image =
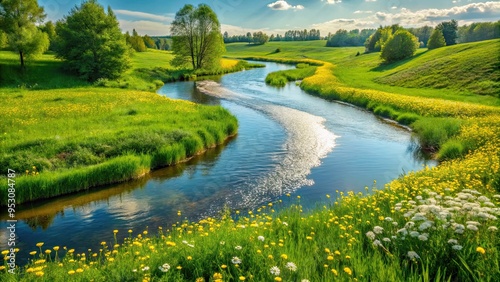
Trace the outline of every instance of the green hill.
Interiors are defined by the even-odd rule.
[[[427,88],[445,88],[463,91],[464,90],[469,91],[474,94],[500,96],[500,39],[472,43],[460,44],[428,51],[421,54],[409,61],[392,69],[389,73],[381,77],[375,79],[376,82],[397,86],[416,88],[426,87]]]

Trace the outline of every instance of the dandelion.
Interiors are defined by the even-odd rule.
[[[274,280],[277,281],[282,281],[282,278],[280,277],[275,277]]]
[[[297,269],[297,267],[295,263],[291,262],[287,262],[287,264],[285,266],[287,269],[293,272],[295,272]]]
[[[327,255],[327,260],[331,261],[332,259],[333,261],[334,257],[330,255],[328,257]]]
[[[270,272],[272,275],[279,276],[280,274],[280,270],[277,266],[273,266],[272,268],[271,266]]]
[[[479,247],[476,248],[476,251],[479,253],[484,255],[486,251],[485,249],[479,246]]]
[[[331,269],[331,271],[336,277],[338,274],[337,270],[333,269]]]
[[[265,239],[264,236],[258,236],[258,238],[257,236],[258,240],[264,242]]]
[[[240,276],[239,279],[240,281],[244,281],[246,278],[244,276]]]
[[[213,278],[216,279],[222,279],[223,277],[224,276],[220,273],[214,273]]]
[[[282,254],[280,257],[285,260],[289,258],[288,257],[286,254]]]
[[[163,265],[159,267],[159,270],[163,272],[168,272],[170,268],[170,265],[168,263],[164,263]]]
[[[238,265],[236,264],[241,264],[242,260],[241,259],[237,257],[233,257],[231,261],[232,263]]]
[[[42,242],[40,242],[36,244],[37,247],[41,247],[45,244]]]
[[[346,267],[342,270],[345,270],[343,271],[349,275],[352,275],[352,270],[348,267]]]
[[[75,271],[73,270],[71,270],[67,272],[69,273],[67,274],[71,275],[75,274]]]
[[[417,253],[413,251],[409,251],[407,254],[407,256],[412,260],[421,258],[420,257]]]

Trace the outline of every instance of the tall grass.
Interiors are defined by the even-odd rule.
[[[316,70],[316,66],[311,66],[301,63],[303,64],[298,64],[296,69],[281,71],[270,73],[266,76],[265,81],[269,85],[281,87],[285,86],[287,82],[300,80],[310,76],[314,74]]]

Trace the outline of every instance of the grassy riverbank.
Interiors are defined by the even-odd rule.
[[[140,177],[152,169],[174,164],[223,142],[237,132],[237,120],[221,107],[212,107],[168,99],[153,93],[122,89],[97,87],[65,73],[61,68],[61,62],[55,59],[53,55],[44,55],[39,59],[31,62],[24,71],[18,68],[15,53],[0,52],[2,86],[0,92],[2,119],[0,126],[0,167],[2,171],[13,170],[17,172],[16,183],[16,204],[47,198]],[[133,88],[153,82],[146,90],[154,90],[164,83],[140,78],[134,72],[141,68],[169,67],[170,54],[165,52],[147,52],[135,55],[133,63],[134,68],[124,76],[125,82],[119,80],[108,82],[123,88]],[[229,71],[241,66],[240,61],[225,59],[222,69]],[[7,185],[0,188],[0,197],[7,198]]]
[[[498,98],[446,89],[415,89],[384,85],[372,79],[376,74],[361,72],[362,60],[376,65],[378,53],[355,57],[357,48],[327,48],[319,46],[320,42],[273,43],[260,46],[228,45],[229,54],[236,57],[263,56],[269,60],[281,57],[300,61],[304,56],[321,61],[314,74],[304,79],[300,87],[321,97],[350,102],[401,121],[402,117],[426,140],[434,140],[441,150],[449,150],[438,167],[407,174],[378,189],[368,189],[366,195],[340,191],[337,195],[325,195],[327,203],[310,212],[303,212],[298,199],[291,199],[283,203],[270,203],[252,212],[236,212],[239,219],[233,220],[227,212],[218,219],[209,218],[196,222],[185,222],[179,210],[179,223],[158,232],[141,230],[110,230],[100,249],[77,254],[68,246],[32,246],[32,260],[15,275],[7,274],[8,264],[0,274],[5,281],[149,281],[494,281],[500,280],[500,239],[498,235],[500,208],[500,120]],[[129,239],[119,243],[113,236],[114,232],[129,232]],[[358,80],[348,83],[345,74],[357,72]],[[274,212],[275,205],[286,205],[283,212]],[[282,52],[273,53],[279,45]],[[420,58],[428,54],[420,50]],[[347,70],[342,66],[354,66]]]

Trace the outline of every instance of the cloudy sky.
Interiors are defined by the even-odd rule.
[[[398,23],[406,27],[416,27],[426,25],[434,26],[440,22],[453,19],[458,20],[460,25],[481,21],[495,21],[500,20],[500,0],[493,1],[465,0],[206,0],[202,1],[194,0],[190,1],[178,0],[151,0],[147,1],[127,0],[98,0],[104,7],[111,6],[120,22],[122,30],[126,31],[135,28],[140,34],[157,35],[168,35],[170,29],[169,25],[176,13],[183,5],[205,3],[211,6],[217,14],[222,26],[222,32],[226,31],[231,35],[262,30],[269,34],[276,33],[282,34],[286,31],[292,29],[320,29],[322,36],[342,28],[348,30],[358,28],[375,28],[381,25],[389,25]],[[82,0],[39,0],[39,4],[43,6],[48,16],[48,20],[57,20],[68,14],[72,7],[80,4]]]

